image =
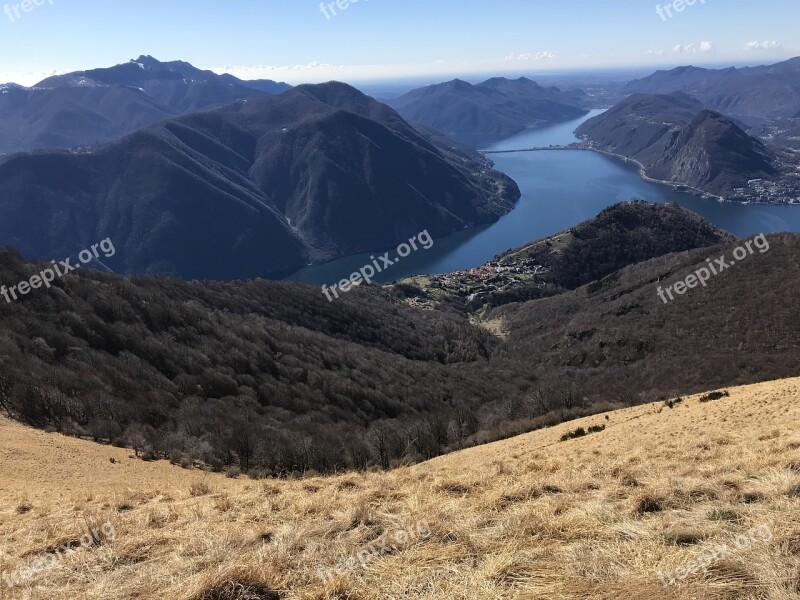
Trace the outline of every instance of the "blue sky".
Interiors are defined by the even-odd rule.
[[[50,74],[120,63],[147,53],[161,60],[183,59],[197,66],[249,78],[272,78],[295,84],[336,79],[354,82],[386,78],[444,76],[496,72],[535,72],[629,66],[672,66],[682,64],[769,63],[800,54],[800,2],[796,0],[700,0],[669,16],[660,17],[652,0],[363,0],[324,16],[318,0],[49,0],[27,12],[17,7],[21,0],[0,0],[0,5],[8,14],[0,14],[0,80],[30,84]]]

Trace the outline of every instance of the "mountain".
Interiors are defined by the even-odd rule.
[[[752,117],[772,118],[787,117],[800,117],[800,56],[774,65],[743,68],[709,69],[687,66],[665,71],[659,71],[647,77],[630,82],[623,89],[624,93],[666,94],[679,91],[692,95],[709,107],[725,114],[741,118]]]
[[[777,157],[761,141],[748,135],[732,121],[719,113],[705,109],[702,104],[684,93],[679,92],[672,94],[634,94],[606,112],[587,121],[578,128],[577,134],[588,140],[597,148],[634,159],[641,163],[647,176],[655,179],[689,186],[717,195],[729,193],[735,188],[746,187],[748,180],[778,176]]]
[[[282,93],[291,87],[286,84],[264,81],[245,82],[229,75],[220,75],[198,69],[183,61],[161,62],[149,56],[142,56],[135,60],[112,67],[81,71],[48,78],[29,88],[11,84],[0,86],[0,154],[48,148],[73,148],[92,145],[114,139],[148,125],[172,117],[241,99]]]
[[[201,70],[186,62],[180,61],[161,62],[151,56],[141,56],[134,60],[108,68],[101,68],[50,77],[36,84],[34,88],[53,88],[65,86],[124,86],[144,90],[146,94],[165,105],[186,113],[213,104],[225,104],[250,95],[254,89],[275,95],[292,88],[288,84],[265,80],[249,82],[241,80],[229,74],[218,75],[208,70]]]
[[[478,136],[509,136],[529,128],[534,128],[556,122],[577,118],[586,113],[584,106],[586,95],[579,91],[564,92],[554,87],[545,88],[524,77],[514,80],[498,77],[476,85],[457,79],[448,82],[416,89],[390,103],[400,114],[413,123],[421,123],[462,141],[474,140]]]
[[[659,257],[632,265],[577,290],[525,303],[504,305],[484,316],[505,333],[504,343],[492,357],[498,361],[523,357],[549,380],[551,372],[559,372],[579,389],[594,387],[605,397],[652,399],[683,394],[701,380],[708,389],[742,382],[759,370],[758,381],[798,375],[798,366],[791,366],[779,356],[800,352],[797,340],[780,332],[773,340],[773,327],[781,327],[796,314],[796,290],[800,265],[800,234],[767,235],[768,245],[713,276],[705,287],[699,285],[665,305],[657,292],[687,278],[720,257],[731,264],[735,248],[745,246],[742,240]],[[737,365],[725,373],[715,370],[722,364]],[[765,368],[752,364],[756,355]],[[775,368],[765,366],[776,359]]]
[[[409,125],[393,110],[344,84],[333,83],[297,87],[281,95],[249,99],[212,110],[165,121],[86,153],[48,152],[14,155],[0,165],[0,243],[16,247],[24,256],[60,259],[109,236],[119,250],[108,266],[121,273],[169,274],[185,278],[229,279],[267,276],[346,255],[373,251],[403,242],[425,229],[435,237],[478,224],[490,222],[509,211],[520,195],[515,183],[491,168],[491,163],[474,151],[451,142],[442,147]]]
[[[627,266],[583,287],[539,299],[503,305],[479,317],[447,310],[419,310],[406,305],[391,286],[362,285],[331,304],[317,287],[276,281],[220,282],[125,276],[82,269],[8,303],[0,297],[0,408],[29,424],[126,444],[158,456],[271,473],[322,471],[429,458],[451,450],[596,412],[598,408],[656,400],[661,395],[690,393],[713,387],[795,375],[800,327],[796,314],[800,240],[798,235],[769,236],[770,252],[757,253],[666,306],[656,291],[707,265],[706,258],[730,255],[737,243],[683,209],[654,210],[635,202],[580,227],[571,256],[600,257],[597,274],[615,268],[614,254],[672,252]],[[5,287],[29,279],[51,263],[28,264],[12,252],[0,253],[0,280]],[[565,260],[566,275],[558,276],[559,262],[552,262],[553,278],[571,282],[576,267]],[[670,232],[644,224],[662,216],[670,218]],[[602,227],[616,232],[608,237],[596,230]],[[380,448],[370,445],[376,436],[383,440]],[[612,247],[624,241],[631,250]]]
[[[506,252],[475,269],[455,274],[427,275],[410,278],[393,286],[397,293],[412,304],[452,308],[459,312],[484,314],[486,310],[504,305],[557,295],[601,279],[627,266],[670,253],[678,252],[734,241],[734,236],[711,225],[708,221],[674,204],[653,204],[639,200],[612,205],[590,220],[548,237]]]

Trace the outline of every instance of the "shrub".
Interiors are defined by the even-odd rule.
[[[588,428],[588,431],[582,427],[577,428],[573,431],[568,432],[562,435],[560,439],[562,442],[577,438],[583,437],[589,434],[594,433],[600,432],[605,430],[605,425],[593,425]]]
[[[703,403],[719,399],[725,397],[729,397],[730,393],[727,390],[723,391],[717,391],[706,394],[700,397],[699,402]]]
[[[206,461],[210,468],[215,472],[220,472],[224,469],[224,464],[222,460],[215,456],[210,456]]]
[[[192,484],[190,488],[190,496],[197,497],[207,495],[211,492],[211,490],[207,483],[200,481]]]
[[[579,427],[573,431],[565,433],[560,437],[561,441],[565,441],[585,436],[588,435],[586,431],[583,427]]]

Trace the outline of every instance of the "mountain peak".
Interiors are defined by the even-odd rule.
[[[475,88],[472,84],[459,78],[455,78],[455,79],[439,84],[430,87],[434,89],[440,88],[458,90],[465,90]]]
[[[700,122],[708,120],[730,121],[727,117],[716,111],[709,109],[704,109],[698,113],[694,120],[696,122]]]
[[[131,59],[128,64],[136,64],[140,65],[143,69],[148,70],[153,70],[164,66],[164,63],[149,55],[141,55],[136,59]]]
[[[296,87],[293,91],[309,95],[318,100],[326,104],[334,106],[341,106],[353,103],[362,103],[366,100],[371,98],[351,85],[337,81],[329,81],[324,83],[312,84],[304,84]]]

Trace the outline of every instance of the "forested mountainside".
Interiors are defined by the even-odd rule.
[[[0,403],[10,414],[30,424],[135,447],[148,455],[275,474],[313,469],[322,471],[427,458],[459,447],[494,439],[602,409],[720,386],[788,376],[796,372],[798,329],[796,291],[800,235],[769,235],[770,247],[713,279],[707,286],[663,305],[656,290],[707,264],[705,259],[730,254],[738,241],[716,242],[720,235],[688,211],[662,242],[647,241],[659,228],[643,226],[643,218],[660,214],[639,202],[574,229],[587,235],[570,243],[586,258],[623,239],[653,255],[653,246],[668,252],[671,239],[683,249],[619,269],[603,279],[551,297],[505,305],[486,314],[482,324],[452,310],[421,310],[409,307],[392,287],[362,286],[332,303],[316,287],[284,282],[188,282],[167,278],[143,278],[80,270],[13,302],[0,302]],[[13,252],[4,252],[0,264],[0,280],[5,285],[29,278],[47,264],[28,264]],[[600,224],[617,233],[607,236],[590,234]],[[568,271],[562,280],[576,282]]]
[[[107,266],[120,273],[172,275],[187,279],[241,279],[284,274],[310,264],[398,244],[425,230],[435,237],[494,220],[512,209],[520,193],[512,179],[492,169],[492,162],[451,140],[433,139],[409,125],[395,111],[347,85],[333,82],[298,87],[280,95],[243,101],[159,123],[87,153],[51,152],[14,155],[0,165],[0,239],[28,258],[62,259],[101,239],[110,238],[119,250]]]

